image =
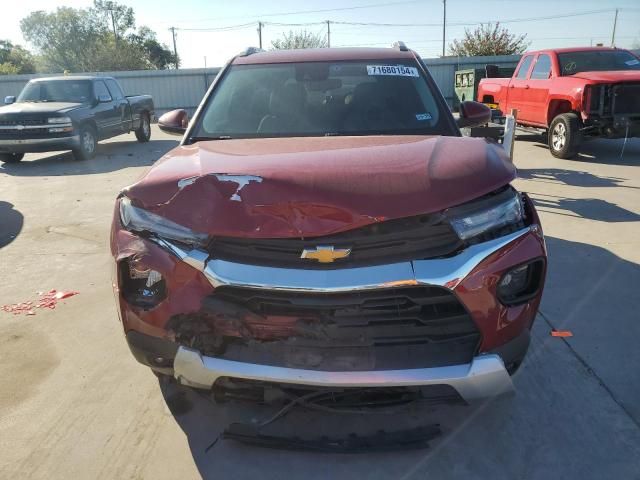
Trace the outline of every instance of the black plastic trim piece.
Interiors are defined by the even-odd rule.
[[[262,434],[256,426],[238,423],[232,423],[223,431],[222,438],[256,446],[279,449],[340,453],[367,453],[379,451],[385,451],[429,448],[429,442],[441,434],[441,430],[439,424],[433,424],[410,429],[391,432],[379,431],[372,435],[360,436],[353,434],[343,438],[336,438],[322,437],[311,440],[302,439],[298,437],[275,436]]]
[[[126,334],[127,342],[132,353],[136,360],[142,364],[150,367],[157,372],[173,375],[173,364],[179,345],[165,338],[156,337],[144,334],[130,329]],[[163,358],[161,362],[155,361],[159,358]]]
[[[499,355],[502,359],[506,369],[512,374],[515,372],[522,362],[528,350],[530,343],[530,330],[525,328],[518,336],[504,344],[486,353]]]

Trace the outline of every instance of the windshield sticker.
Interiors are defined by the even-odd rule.
[[[416,114],[416,120],[420,121],[424,121],[431,120],[432,118],[431,114],[427,112],[428,113],[422,113]]]
[[[370,76],[377,76],[381,75],[386,76],[398,76],[419,77],[418,71],[416,67],[409,67],[401,65],[367,65],[367,74]]]
[[[632,60],[627,61],[624,63],[628,66],[634,66],[640,64],[640,60],[636,59],[632,59]]]

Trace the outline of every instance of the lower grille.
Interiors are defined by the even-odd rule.
[[[9,127],[18,125],[22,125],[26,127],[36,125],[46,125],[48,120],[47,118],[26,118],[22,119],[0,119],[0,126],[7,126]]]
[[[9,140],[33,139],[52,138],[60,138],[72,136],[72,132],[62,132],[52,133],[47,130],[49,129],[25,129],[23,130],[0,130],[0,139]]]
[[[172,319],[171,325],[179,341],[186,345],[205,350],[210,346],[216,346],[213,354],[227,359],[262,364],[332,371],[421,368],[469,363],[475,354],[481,337],[478,329],[468,313],[452,292],[438,287],[421,287],[417,286],[335,294],[295,293],[228,287],[216,288],[214,295],[204,302],[204,309],[200,316],[185,315]],[[192,324],[196,321],[207,323],[212,330],[207,331]]]

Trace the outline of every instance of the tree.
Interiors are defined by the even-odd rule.
[[[94,0],[94,6],[87,9],[77,9],[66,7],[60,7],[52,13],[37,11],[22,19],[21,26],[24,37],[35,46],[40,54],[39,65],[44,71],[55,72],[67,71],[76,72],[151,69],[163,69],[175,64],[176,58],[166,45],[160,44],[156,39],[155,33],[147,27],[141,27],[137,32],[132,31],[135,26],[135,17],[132,9],[112,1]]]
[[[18,45],[15,45],[7,40],[0,40],[0,74],[14,74],[35,73],[35,68],[34,59],[31,53],[27,50]]]
[[[296,49],[319,48],[324,48],[328,46],[326,36],[321,36],[304,30],[302,31],[289,31],[289,33],[283,33],[281,38],[271,42],[272,49]]]
[[[143,51],[148,63],[148,68],[153,69],[166,69],[179,66],[179,58],[170,50],[166,46],[157,42],[156,33],[148,27],[143,26],[139,28],[137,33],[133,33],[129,35],[128,40]]]
[[[472,31],[465,29],[465,37],[461,40],[454,40],[449,46],[449,51],[452,56],[485,56],[521,54],[526,50],[530,43],[526,39],[526,34],[522,35],[511,34],[508,29],[500,26],[499,22],[494,25],[490,23],[481,25]]]
[[[35,11],[20,21],[20,25],[25,39],[35,46],[41,54],[42,62],[47,69],[60,72],[66,70],[74,72],[90,71],[94,70],[96,56],[104,37],[95,19],[90,15],[88,10],[59,7],[55,12]]]
[[[110,27],[117,43],[118,38],[122,38],[128,30],[135,28],[135,17],[133,9],[124,5],[121,5],[114,1],[108,0],[94,0],[94,5],[90,10],[90,14],[99,20],[99,24],[103,27]]]

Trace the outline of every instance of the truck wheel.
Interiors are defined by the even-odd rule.
[[[577,153],[579,145],[581,141],[580,126],[580,122],[578,116],[573,113],[564,113],[555,117],[550,126],[548,132],[548,144],[551,152],[554,157],[565,159],[572,158]]]
[[[95,130],[89,126],[81,127],[80,136],[80,146],[72,151],[74,158],[79,161],[87,160],[92,158],[95,156],[97,147],[97,142]]]
[[[4,162],[5,163],[17,163],[21,161],[24,157],[24,153],[8,153],[6,154],[0,154],[0,161]]]
[[[141,122],[139,128],[135,132],[136,137],[139,142],[144,143],[149,141],[151,136],[150,118],[148,114],[144,113],[141,118]]]

